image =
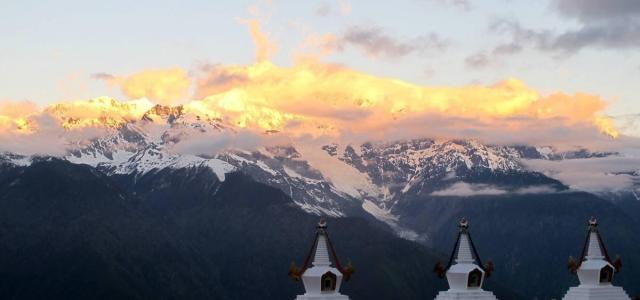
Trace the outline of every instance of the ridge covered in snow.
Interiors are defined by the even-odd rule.
[[[560,160],[564,159],[607,156],[614,153],[592,153],[583,149],[572,152],[559,152],[550,147],[510,146],[486,145],[474,140],[445,140],[419,139],[402,141],[355,144],[294,144],[271,147],[262,147],[248,151],[241,149],[222,150],[208,156],[188,154],[178,151],[185,143],[209,140],[221,135],[233,135],[238,131],[235,127],[218,119],[212,119],[186,112],[181,106],[171,107],[157,105],[149,108],[139,119],[130,121],[107,128],[108,134],[91,140],[76,143],[63,158],[73,163],[93,166],[108,174],[125,174],[139,176],[165,169],[210,168],[220,182],[225,180],[225,174],[238,171],[248,174],[258,181],[278,188],[289,195],[300,208],[311,213],[338,217],[365,212],[389,224],[400,232],[404,230],[397,226],[398,216],[393,214],[393,209],[403,194],[430,189],[435,190],[443,188],[474,174],[488,173],[499,174],[513,174],[531,172],[521,163],[522,159]],[[8,153],[0,154],[0,163],[25,166],[30,163],[31,157]],[[405,231],[404,236],[412,237],[412,233]],[[64,109],[60,107],[60,114],[64,114]]]

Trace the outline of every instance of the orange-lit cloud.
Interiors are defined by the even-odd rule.
[[[33,103],[0,101],[0,144],[19,152],[31,153],[64,152],[70,140],[97,136],[131,121],[140,120],[144,114],[156,104],[183,105],[184,112],[198,118],[221,120],[242,135],[236,136],[216,132],[195,144],[191,143],[185,148],[195,148],[194,153],[205,153],[207,147],[220,148],[220,144],[226,144],[251,137],[251,144],[262,143],[265,133],[275,136],[301,140],[320,139],[342,142],[430,137],[455,138],[475,138],[492,143],[557,144],[584,145],[599,140],[608,141],[619,134],[611,120],[602,114],[608,104],[599,96],[580,93],[571,95],[560,92],[542,94],[518,79],[506,79],[490,86],[471,85],[456,87],[419,85],[396,79],[374,76],[339,65],[324,63],[319,59],[353,45],[371,56],[398,57],[425,50],[443,50],[447,43],[434,34],[407,40],[395,38],[379,28],[352,27],[342,34],[317,34],[305,29],[303,42],[294,53],[296,62],[290,67],[280,67],[269,61],[280,50],[270,35],[263,30],[261,22],[269,17],[255,4],[249,10],[251,18],[238,20],[246,26],[256,47],[255,63],[250,65],[203,65],[194,76],[182,68],[144,70],[127,76],[98,73],[94,77],[120,89],[130,101],[122,102],[106,97],[53,104],[40,110]],[[340,12],[344,15],[351,14],[351,4],[339,0]],[[76,78],[72,76],[66,79],[72,83]]]
[[[618,137],[618,132],[610,120],[601,114],[608,104],[600,97],[581,93],[570,95],[561,92],[542,94],[516,79],[508,79],[489,86],[472,85],[459,87],[422,86],[395,79],[372,76],[343,66],[302,59],[291,67],[279,67],[266,60],[250,65],[204,65],[196,81],[195,94],[191,98],[195,99],[182,104],[185,113],[199,118],[220,120],[242,132],[252,132],[256,135],[278,132],[290,139],[326,139],[341,142],[429,137],[444,138],[474,138],[493,143],[557,144],[584,145],[599,141],[611,141],[605,136]],[[50,131],[57,127],[56,134],[92,129],[115,128],[127,122],[140,119],[155,103],[145,99],[121,102],[108,98],[97,98],[92,100],[57,103],[39,111],[29,103],[6,103],[0,107],[0,135],[9,132],[15,136]]]
[[[344,50],[343,48],[342,41],[335,35],[331,33],[327,33],[319,35],[312,32],[306,33],[306,35],[304,39],[294,52],[294,56],[297,60],[305,57],[324,58],[338,51]]]
[[[316,8],[314,12],[317,16],[325,17],[331,15],[336,12],[340,14],[341,16],[345,17],[351,14],[352,10],[352,5],[348,2],[343,0],[339,0],[337,4],[337,8],[328,2],[321,2]]]
[[[191,85],[191,81],[186,71],[180,68],[172,68],[168,69],[156,69],[143,71],[127,76],[114,76],[109,74],[103,73],[94,74],[94,78],[106,81],[109,85],[119,87],[124,95],[131,99],[147,98],[157,103],[165,105],[170,105],[182,100],[186,100],[189,96],[189,92]]]
[[[606,107],[606,102],[599,97],[580,93],[573,95],[558,93],[544,95],[530,88],[523,82],[516,79],[508,79],[491,86],[437,87],[421,86],[398,80],[372,76],[340,66],[321,63],[313,60],[305,60],[289,68],[278,67],[266,61],[247,66],[220,66],[198,85],[197,94],[203,101],[195,101],[189,104],[202,112],[225,118],[243,127],[254,126],[267,130],[292,130],[291,122],[301,128],[300,133],[314,134],[313,128],[321,128],[319,134],[327,134],[327,130],[338,136],[343,133],[362,134],[381,133],[386,128],[393,128],[423,118],[445,118],[469,120],[465,129],[474,130],[474,124],[481,124],[485,129],[495,124],[500,131],[525,132],[532,126],[545,127],[549,124],[567,127],[589,127],[615,137],[617,132],[608,119],[600,115]],[[440,127],[451,127],[444,120]],[[415,132],[416,135],[428,135],[428,132]],[[238,80],[230,81],[223,78],[234,78]],[[215,80],[216,76],[223,76],[221,80]]]
[[[28,118],[39,113],[39,109],[34,103],[27,101],[7,101],[0,101],[0,133],[8,131],[15,131],[23,133],[30,133],[37,129],[35,123]]]
[[[51,105],[42,109],[30,102],[25,101],[21,102],[0,101],[0,151],[9,151],[24,154],[62,155],[70,148],[76,147],[89,142],[94,138],[99,137],[129,121],[140,120],[144,113],[155,105],[146,99],[124,102],[120,102],[108,97],[101,97],[93,99],[63,102]]]
[[[347,16],[350,15],[352,11],[352,7],[350,3],[346,1],[342,0],[341,0],[339,4],[340,4],[340,12],[343,16]]]
[[[121,102],[114,99],[106,97],[101,97],[93,99],[63,102],[52,105],[46,108],[43,112],[57,120],[62,127],[66,129],[76,129],[92,127],[102,127],[115,128],[129,121],[138,120],[150,109],[155,105],[148,100],[144,99]]]
[[[56,82],[56,86],[57,90],[61,93],[61,98],[74,98],[86,95],[89,89],[87,83],[83,77],[79,72],[71,72],[66,75],[62,78]]]
[[[5,100],[0,102],[0,116],[10,117],[11,118],[23,118],[35,114],[39,112],[39,108],[35,103],[28,101],[15,101]]]
[[[247,26],[249,32],[256,47],[256,51],[255,58],[258,62],[267,60],[275,55],[278,51],[278,47],[276,43],[270,39],[269,35],[261,30],[261,23],[256,19],[240,19],[239,21],[243,24]]]

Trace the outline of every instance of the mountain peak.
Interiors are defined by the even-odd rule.
[[[184,111],[184,107],[182,105],[174,106],[166,106],[158,104],[149,109],[142,117],[142,120],[151,121],[151,122],[159,120],[166,120],[167,122],[172,123],[183,115]]]
[[[109,97],[99,97],[84,101],[73,101],[65,102],[50,106],[45,109],[45,112],[59,120],[62,127],[68,130],[89,127],[97,127],[118,128],[130,121],[138,120],[153,104],[146,99],[141,99],[123,102],[121,102]]]

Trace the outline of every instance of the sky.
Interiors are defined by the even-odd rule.
[[[256,134],[279,132],[289,137],[340,140],[351,142],[425,137],[474,138],[488,143],[584,146],[600,147],[628,134],[610,117],[640,113],[640,83],[640,0],[556,0],[534,1],[506,0],[401,0],[392,2],[344,0],[306,1],[253,0],[249,1],[92,1],[4,1],[0,14],[0,143],[30,148],[28,152],[43,152],[54,140],[68,139],[58,145],[73,144],[70,138],[96,137],[96,130],[138,119],[154,105],[183,105],[185,112],[202,118],[219,119]]]
[[[491,84],[507,78],[518,78],[541,92],[563,91],[595,94],[610,102],[605,113],[615,115],[640,112],[640,54],[639,2],[632,0],[601,1],[567,0],[533,1],[503,0],[402,0],[391,3],[379,1],[198,1],[62,1],[4,1],[0,14],[0,99],[27,100],[43,105],[53,102],[106,95],[123,98],[118,91],[91,76],[100,73],[124,75],[146,69],[179,67],[192,70],[202,63],[247,64],[254,60],[254,46],[242,19],[257,19],[278,48],[270,60],[281,66],[291,65],[301,43],[310,35],[333,34],[347,38],[343,49],[322,57],[324,61],[339,63],[369,74],[400,79],[417,84],[443,86],[462,86],[470,84]],[[388,43],[377,48],[367,43],[367,39]]]

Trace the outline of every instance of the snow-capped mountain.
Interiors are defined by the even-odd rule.
[[[637,161],[626,157],[627,153],[593,152],[586,149],[559,151],[552,146],[540,147],[528,145],[489,145],[476,140],[421,139],[358,143],[292,139],[285,143],[260,143],[244,146],[243,128],[219,118],[213,118],[183,107],[150,106],[144,111],[138,111],[147,102],[126,105],[123,117],[93,118],[88,123],[64,118],[68,108],[60,105],[55,112],[70,128],[103,124],[100,137],[74,141],[60,158],[30,156],[13,153],[0,153],[0,170],[5,206],[11,208],[6,215],[20,224],[25,219],[29,228],[58,229],[68,226],[41,226],[41,221],[32,224],[33,211],[47,218],[61,218],[74,224],[78,218],[90,223],[100,216],[108,222],[130,215],[132,220],[121,226],[118,235],[104,234],[103,224],[98,224],[99,236],[120,240],[137,229],[144,235],[132,237],[132,241],[147,243],[148,229],[174,225],[181,230],[167,232],[168,237],[178,237],[182,249],[185,238],[222,246],[220,252],[205,248],[185,257],[199,257],[201,253],[223,253],[220,257],[236,252],[235,244],[244,250],[247,228],[258,227],[259,247],[264,247],[263,224],[273,223],[296,233],[291,216],[312,214],[340,217],[340,222],[354,219],[387,232],[390,227],[397,236],[415,241],[443,253],[450,250],[456,219],[464,216],[472,220],[482,249],[496,258],[496,278],[531,295],[539,290],[531,288],[531,280],[519,281],[521,270],[535,270],[548,275],[535,282],[566,281],[566,272],[559,268],[566,260],[557,253],[570,253],[579,242],[569,240],[582,230],[582,222],[595,213],[604,220],[616,240],[629,243],[615,249],[637,254],[637,240],[629,240],[629,232],[639,224],[640,173]],[[636,182],[638,188],[599,193],[577,187],[565,175],[587,186],[610,186]],[[374,248],[384,245],[384,253],[398,253],[396,242],[374,238],[368,245]],[[60,210],[75,213],[79,208],[92,211],[91,217],[71,218],[50,211]],[[370,240],[365,231],[347,228],[343,237]],[[39,209],[23,205],[32,196],[52,201],[38,200]],[[93,237],[95,231],[86,231],[84,222],[72,231]],[[139,217],[143,215],[161,218],[144,227]],[[497,238],[511,241],[509,248],[493,241]],[[96,102],[111,110],[108,98]],[[57,194],[60,185],[67,185],[65,194]],[[278,238],[287,249],[291,240]],[[148,257],[145,247],[139,247],[142,257]],[[99,245],[118,245],[110,239]],[[603,173],[601,165],[615,166]],[[47,178],[60,176],[53,185]],[[25,247],[16,244],[17,254]],[[51,237],[49,231],[43,231],[43,237]],[[405,268],[413,268],[413,259]],[[218,225],[221,231],[210,231]],[[40,190],[57,191],[44,194]],[[529,251],[536,247],[545,251]],[[238,231],[228,232],[235,226]]]
[[[170,107],[155,105],[145,112],[141,118],[120,123],[108,119],[107,134],[89,141],[81,141],[74,145],[64,158],[73,163],[90,165],[109,175],[115,174],[140,176],[166,169],[210,168],[221,182],[227,173],[238,171],[248,174],[258,181],[278,188],[290,196],[301,209],[314,214],[334,216],[371,215],[391,225],[408,237],[414,235],[397,224],[398,218],[403,212],[395,208],[405,199],[419,195],[432,194],[461,182],[481,181],[488,176],[509,176],[513,178],[533,173],[521,163],[521,159],[538,159],[553,160],[607,156],[615,153],[592,153],[585,149],[569,152],[558,152],[551,147],[511,146],[486,145],[474,140],[444,140],[422,139],[402,141],[354,144],[291,144],[251,149],[229,149],[206,155],[186,154],[182,149],[190,143],[206,141],[238,133],[238,128],[221,120],[186,112],[182,106]],[[0,156],[0,163],[22,165],[29,164],[29,157],[8,153]]]
[[[444,177],[452,173],[460,174],[474,170],[482,169],[497,172],[523,171],[518,161],[519,155],[510,148],[486,146],[474,141],[453,140],[443,141],[436,141],[428,139],[417,140],[375,144],[367,142],[359,147],[348,146],[341,148],[337,145],[325,146],[325,150],[362,172],[367,174],[374,184],[388,187],[390,194],[405,193],[419,183]]]

